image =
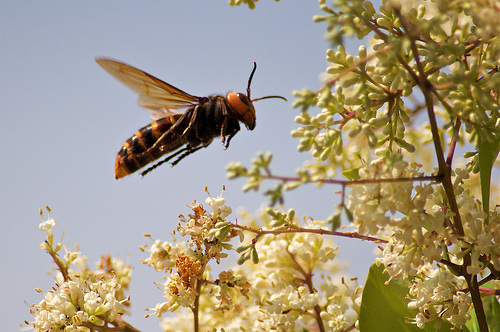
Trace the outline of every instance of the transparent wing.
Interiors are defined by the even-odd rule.
[[[148,108],[151,112],[150,116],[151,120],[155,121],[160,119],[171,115],[177,113],[181,113],[179,112],[173,111],[169,109],[154,109]]]
[[[135,92],[139,94],[138,104],[143,107],[159,114],[163,112],[169,113],[169,109],[183,109],[199,102],[199,97],[193,96],[155,77],[136,68],[130,66],[124,63],[107,58],[96,58],[97,63],[110,74]]]

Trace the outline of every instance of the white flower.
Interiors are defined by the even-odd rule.
[[[232,213],[232,211],[231,207],[225,205],[226,201],[226,199],[222,197],[222,192],[221,195],[215,198],[212,197],[208,191],[207,192],[207,193],[210,197],[206,198],[205,202],[212,207],[212,218],[219,217],[224,220],[226,217]]]
[[[146,264],[152,266],[155,270],[159,272],[164,271],[168,271],[175,266],[175,261],[177,258],[176,252],[173,249],[171,244],[167,241],[163,242],[160,240],[156,240],[149,250],[150,254],[149,258],[143,261]]]
[[[53,243],[53,230],[52,230],[57,224],[55,220],[56,219],[51,218],[50,215],[50,210],[47,206],[48,213],[49,215],[47,220],[43,220],[42,210],[40,208],[40,214],[42,218],[43,222],[39,224],[39,228],[40,230],[45,232],[46,234],[47,241],[50,247],[52,247]]]
[[[85,309],[88,313],[93,314],[94,314],[97,308],[102,304],[102,300],[96,292],[92,291],[90,293],[86,293],[84,297],[85,303]]]

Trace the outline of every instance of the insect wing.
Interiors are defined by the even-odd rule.
[[[96,58],[97,63],[110,74],[135,92],[139,94],[139,98],[138,102],[140,106],[153,111],[163,111],[171,109],[183,109],[198,103],[200,98],[189,94],[151,75],[145,72],[121,62],[106,58]]]
[[[148,108],[151,112],[150,116],[151,120],[155,121],[172,115],[180,113],[181,112],[176,112],[169,109],[154,109]]]

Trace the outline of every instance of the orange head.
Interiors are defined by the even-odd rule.
[[[250,87],[253,76],[256,70],[256,64],[254,61],[254,67],[248,80],[247,93],[246,95],[242,93],[231,92],[227,94],[226,98],[228,102],[231,107],[238,115],[239,119],[249,130],[253,130],[256,124],[256,120],[255,109],[252,102],[262,99],[273,98],[280,98],[286,100],[284,97],[278,96],[268,96],[255,99],[251,101],[250,94]]]

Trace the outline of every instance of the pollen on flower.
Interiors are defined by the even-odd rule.
[[[193,244],[199,248],[203,245],[204,242],[211,240],[213,236],[210,232],[214,225],[214,220],[209,216],[207,214],[202,205],[197,203],[196,199],[190,207],[194,213],[187,216],[186,218],[184,215],[180,215],[181,222],[178,224],[177,229],[181,236],[190,236]]]

